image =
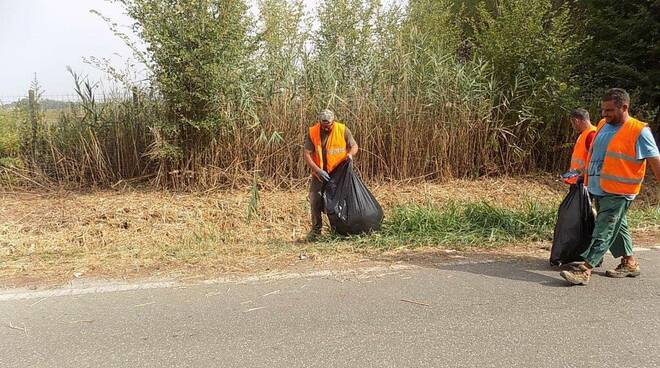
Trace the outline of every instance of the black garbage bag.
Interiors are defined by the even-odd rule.
[[[559,208],[557,222],[554,231],[553,243],[551,250],[550,263],[553,265],[565,264],[577,261],[582,261],[579,255],[588,249],[592,238],[592,233],[595,226],[595,217],[590,198],[587,188],[580,183],[571,185],[569,192],[562,202]]]
[[[340,235],[352,235],[371,232],[379,229],[383,218],[383,210],[372,194],[353,170],[352,160],[346,160],[331,172],[331,180],[324,185],[323,195],[326,213],[329,219],[332,230]]]

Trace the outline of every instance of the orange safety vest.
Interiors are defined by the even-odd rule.
[[[592,132],[596,131],[596,127],[591,126],[580,134],[573,149],[569,171],[574,170],[582,174],[583,174],[587,165],[586,161],[588,157],[589,152],[586,147],[586,139],[588,135]],[[576,184],[577,182],[578,176],[564,180],[568,184]]]
[[[600,174],[600,186],[604,192],[619,195],[635,195],[639,193],[645,175],[646,167],[646,160],[638,160],[636,148],[638,139],[642,131],[642,129],[646,127],[645,123],[633,118],[629,118],[615,134],[611,141],[609,142]],[[596,135],[606,123],[605,118],[599,122]],[[587,162],[590,162],[593,149],[593,143],[590,151]],[[585,185],[588,185],[588,172],[585,175]]]
[[[312,157],[313,161],[322,169],[330,173],[347,158],[347,143],[345,139],[345,132],[346,126],[335,121],[327,140],[325,149],[327,162],[324,161],[321,137],[321,129],[320,122],[309,128],[309,133],[311,141],[315,148],[315,153]]]

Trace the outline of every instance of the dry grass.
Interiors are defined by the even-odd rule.
[[[175,193],[131,190],[94,192],[4,193],[1,198],[0,217],[0,280],[20,285],[22,279],[37,278],[57,283],[71,278],[75,272],[88,276],[121,277],[191,275],[211,276],[221,273],[250,272],[287,268],[305,262],[310,267],[323,267],[333,264],[369,259],[376,260],[394,256],[378,249],[355,249],[349,241],[313,244],[299,242],[308,228],[308,213],[305,187],[295,191],[270,191],[261,193],[258,214],[249,224],[246,219],[249,197],[248,190],[199,193]],[[548,179],[533,181],[522,179],[491,179],[475,181],[452,181],[440,184],[384,184],[371,187],[387,212],[396,205],[440,203],[450,200],[463,201],[485,201],[512,208],[523,205],[521,198],[532,198],[547,204],[558,204],[566,189],[560,184]],[[301,251],[309,256],[304,262],[299,259]],[[414,251],[429,252],[429,248]]]

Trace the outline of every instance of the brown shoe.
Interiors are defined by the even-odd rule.
[[[580,265],[577,269],[560,271],[560,274],[564,279],[573,285],[585,285],[589,283],[591,275],[587,272],[588,270],[586,266]]]
[[[616,278],[632,277],[636,277],[640,275],[640,267],[638,263],[632,265],[627,262],[623,260],[614,270],[606,270],[606,276]]]
[[[576,270],[581,269],[579,268],[585,264],[585,262],[583,261],[575,261],[577,262],[572,262],[566,265],[566,268],[569,269]],[[594,268],[598,268],[602,266],[603,262],[603,260],[601,260],[598,264],[593,267]]]

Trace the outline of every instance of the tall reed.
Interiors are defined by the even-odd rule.
[[[314,15],[315,23],[305,16],[302,0],[259,0],[259,16],[253,20],[242,0],[205,0],[165,2],[154,0],[121,0],[121,4],[135,20],[137,33],[148,46],[139,56],[151,71],[149,87],[132,86],[132,93],[113,93],[99,103],[94,84],[73,74],[80,103],[61,113],[60,121],[44,129],[45,146],[38,157],[29,157],[50,180],[84,186],[111,186],[120,182],[148,180],[155,184],[179,189],[247,185],[259,178],[262,185],[291,186],[309,174],[301,157],[303,138],[321,108],[330,108],[352,131],[361,149],[356,164],[362,175],[373,180],[464,178],[562,169],[568,152],[560,146],[571,135],[564,120],[567,101],[550,106],[552,110],[539,114],[539,104],[531,104],[540,87],[523,71],[504,81],[493,66],[493,58],[484,57],[466,35],[460,12],[449,0],[412,0],[408,6],[383,6],[379,0],[322,0]],[[496,19],[487,19],[484,34],[493,38],[498,25]]]

